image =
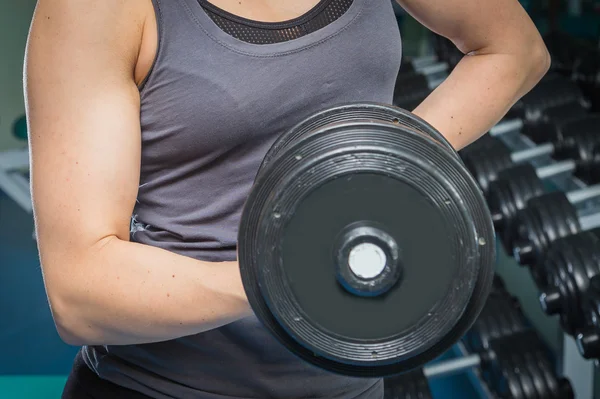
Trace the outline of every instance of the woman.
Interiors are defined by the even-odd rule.
[[[236,234],[241,210],[261,160],[277,136],[308,115],[330,105],[352,101],[390,102],[400,61],[400,38],[390,0],[113,0],[39,0],[26,55],[26,93],[31,142],[33,196],[41,261],[47,292],[57,329],[66,343],[82,346],[62,397],[127,398],[382,398],[382,380],[348,378],[316,369],[293,356],[260,327],[246,301],[236,260]],[[440,130],[457,150],[469,144],[495,124],[513,104],[539,81],[549,66],[549,56],[536,28],[516,0],[444,0],[404,0],[400,4],[424,25],[453,41],[466,55],[449,77],[414,112]]]

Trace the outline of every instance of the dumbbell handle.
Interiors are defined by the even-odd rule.
[[[438,60],[436,56],[432,55],[428,56],[424,56],[415,58],[411,60],[410,61],[414,68],[417,69],[423,68],[425,66],[431,65],[437,62],[438,62]]]
[[[583,231],[591,230],[600,227],[600,209],[596,212],[588,215],[584,215],[579,217],[579,222]]]
[[[494,137],[509,133],[518,131],[522,130],[524,124],[521,119],[513,119],[511,120],[504,121],[497,124],[490,129],[489,134]]]
[[[566,193],[566,196],[570,203],[574,204],[577,203],[584,202],[593,198],[600,197],[600,184],[590,186],[582,189],[571,191]]]
[[[515,163],[520,163],[542,156],[546,155],[550,155],[555,151],[555,146],[551,143],[547,143],[523,150],[518,151],[511,153],[511,160]]]
[[[415,71],[423,75],[430,75],[444,72],[448,70],[448,64],[445,62],[441,62],[433,64],[419,67],[415,66]]]
[[[532,260],[531,257],[535,250],[532,243],[529,241],[520,241],[515,243],[513,250],[513,256],[517,263],[523,266],[528,264]],[[588,231],[600,227],[600,210],[597,212],[586,215],[579,215],[578,220],[582,231]],[[550,302],[545,298],[540,298],[540,302]],[[544,303],[542,306],[546,306]]]
[[[477,354],[474,354],[455,359],[449,360],[426,366],[423,369],[423,374],[429,379],[451,375],[460,373],[471,368],[479,366],[481,363],[481,356]]]

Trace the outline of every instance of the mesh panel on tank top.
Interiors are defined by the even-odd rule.
[[[295,39],[316,31],[326,26],[341,17],[350,7],[354,0],[322,0],[307,13],[295,19],[280,23],[269,23],[249,20],[232,14],[217,7],[205,0],[198,0],[204,10],[221,30],[239,40],[254,44],[270,44],[283,42]]]

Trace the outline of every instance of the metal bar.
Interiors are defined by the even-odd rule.
[[[566,193],[568,200],[573,204],[584,202],[593,198],[600,197],[600,184],[590,186],[582,189],[573,191]]]
[[[22,175],[14,173],[10,173],[0,170],[0,190],[4,191],[11,198],[28,213],[32,213],[32,202],[29,188],[29,184],[26,184],[26,189],[24,189],[23,182],[20,178],[25,179]]]
[[[14,150],[4,151],[0,152],[0,170],[7,170],[22,169],[29,168],[29,156],[28,149],[23,149],[19,150]]]
[[[448,64],[444,62],[440,62],[442,63],[438,63],[431,65],[425,66],[421,68],[415,68],[416,71],[421,74],[426,75],[430,75],[447,71],[448,69]]]
[[[585,360],[580,354],[577,348],[575,340],[566,334],[563,334],[563,340],[562,363],[562,375],[568,378],[574,392],[574,397],[580,399],[594,399],[594,368],[593,361]]]
[[[466,376],[480,399],[496,399],[496,395],[492,394],[487,384],[483,379],[481,369],[479,368],[473,368],[466,372]],[[464,356],[470,355],[462,341],[458,341],[454,346],[452,351],[455,355]]]
[[[432,55],[428,56],[424,56],[412,59],[410,62],[416,70],[420,69],[426,66],[431,65],[437,62],[438,60],[436,56],[435,55]]]
[[[539,178],[543,180],[552,177],[565,173],[569,172],[573,172],[576,168],[575,162],[570,160],[558,162],[545,166],[536,169],[536,173]]]
[[[433,378],[456,374],[480,365],[481,359],[479,355],[476,354],[441,362],[436,364],[429,365],[423,368],[424,375],[428,378]]]
[[[551,155],[554,151],[554,146],[551,142],[546,144],[543,144],[538,146],[523,150],[511,153],[511,158],[513,162],[518,163],[538,157],[547,155]]]
[[[589,230],[594,229],[598,227],[600,227],[600,209],[598,212],[587,215],[581,216],[580,215],[579,220],[582,230]]]
[[[498,124],[491,128],[489,134],[492,136],[498,136],[509,133],[514,132],[518,132],[523,128],[523,124],[522,120],[518,119],[514,119],[498,123]]]

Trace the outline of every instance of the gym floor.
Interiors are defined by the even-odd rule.
[[[15,203],[0,192],[0,399],[59,399],[63,387],[77,349],[63,343],[56,332],[46,298],[35,241],[32,239],[33,223],[31,216],[18,207]],[[430,383],[433,396],[437,399],[457,398],[466,399],[476,399],[480,397],[465,374],[461,376],[440,378]]]

